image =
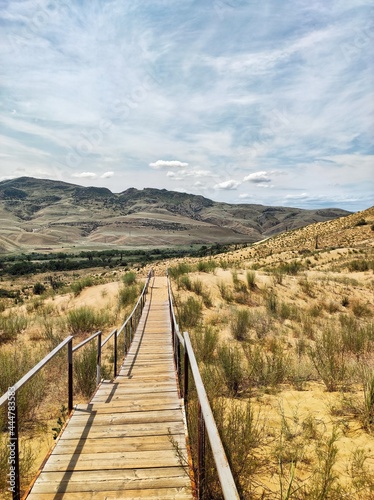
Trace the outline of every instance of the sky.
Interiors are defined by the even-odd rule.
[[[374,179],[374,50],[374,0],[130,0],[0,0],[0,180],[23,176],[54,179],[86,186],[102,186],[119,193],[130,187],[142,188],[153,187],[198,194],[217,201],[312,208],[337,207],[352,211],[363,210],[373,205]]]

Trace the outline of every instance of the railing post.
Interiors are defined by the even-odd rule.
[[[96,379],[97,383],[96,382],[97,387],[100,383],[101,379],[101,341],[102,335],[101,331],[98,335],[97,355],[97,375]]]
[[[10,442],[10,450],[9,448],[10,455],[10,459],[13,466],[14,463],[14,479],[13,500],[20,500],[20,481],[19,458],[19,440],[18,417],[18,412],[17,393],[15,390],[13,397],[14,404],[14,408],[12,408],[12,416],[15,418],[11,420],[11,427],[9,428]]]
[[[205,425],[204,418],[202,412],[200,402],[198,405],[198,496],[199,500],[204,499],[205,479]]]
[[[133,321],[133,317],[130,318],[129,327],[129,333],[130,333],[129,337],[130,341],[130,346],[132,342],[132,337],[133,323],[132,325]]]
[[[68,344],[68,410],[69,414],[72,412],[73,408],[73,343],[71,338]]]
[[[114,379],[117,375],[117,351],[118,353],[117,346],[117,329],[114,334],[114,371],[113,369],[114,375]]]
[[[187,415],[188,405],[188,384],[189,360],[188,353],[186,348],[185,346],[184,357],[184,372],[183,391],[184,403],[186,415]]]

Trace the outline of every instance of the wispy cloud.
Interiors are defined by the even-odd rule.
[[[367,0],[316,2],[289,1],[245,2],[241,0],[186,2],[99,0],[84,2],[17,0],[2,0],[0,14],[3,37],[0,48],[1,70],[0,138],[2,154],[0,178],[11,174],[49,177],[105,186],[119,192],[131,186],[179,189],[230,202],[249,200],[254,203],[330,206],[333,202],[346,209],[361,209],[373,204],[373,162],[372,127],[374,107],[372,4]]]

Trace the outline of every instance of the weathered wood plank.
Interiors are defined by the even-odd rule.
[[[98,470],[125,469],[132,468],[170,467],[178,465],[176,458],[176,454],[174,448],[169,450],[128,452],[116,452],[84,454],[77,453],[64,455],[62,454],[52,454],[49,458],[43,469],[44,472],[53,471]]]
[[[74,439],[60,439],[53,451],[53,454],[94,453],[105,453],[109,450],[112,452],[153,451],[165,450],[170,449],[171,439],[169,435],[164,434],[160,436],[147,436],[127,437],[120,440],[116,438],[100,437],[92,438],[90,437],[86,438],[78,437]],[[178,444],[178,448],[182,450],[186,448],[185,434],[173,435],[173,441]]]

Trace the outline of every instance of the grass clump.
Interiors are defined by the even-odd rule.
[[[122,281],[125,286],[131,286],[135,284],[137,280],[137,276],[135,272],[133,271],[128,271],[130,272],[125,273],[123,277],[122,276]]]
[[[214,273],[217,266],[216,262],[214,260],[210,259],[211,260],[200,260],[197,264],[197,271],[201,272],[210,273]]]
[[[168,273],[170,277],[176,280],[177,279],[182,275],[184,274],[188,274],[192,270],[190,265],[184,262],[179,262],[178,265],[170,267],[168,270]]]
[[[94,279],[91,277],[87,276],[77,281],[72,283],[70,286],[74,294],[74,296],[78,296],[84,288],[90,287],[94,285]]]
[[[184,329],[188,329],[196,327],[199,324],[202,317],[202,303],[198,300],[190,296],[186,301],[179,304],[178,309],[178,317],[180,326]]]
[[[232,334],[235,339],[240,341],[247,340],[249,332],[251,325],[251,317],[250,312],[246,309],[240,309],[234,311],[232,315],[230,325]]]
[[[232,347],[227,344],[224,344],[218,348],[218,355],[219,363],[224,380],[230,396],[236,397],[242,389],[244,383],[243,356],[239,346],[234,346]]]
[[[78,352],[74,357],[74,378],[76,390],[81,393],[84,397],[89,398],[95,390],[96,386],[97,353],[97,343],[94,339],[89,345],[82,348],[81,352]]]
[[[70,332],[74,335],[93,332],[94,329],[99,329],[105,326],[110,323],[111,319],[109,311],[103,310],[97,311],[87,306],[83,306],[68,312],[67,319],[67,326]]]
[[[21,314],[13,314],[11,315],[0,315],[0,344],[3,343],[15,340],[18,334],[25,330],[29,324],[29,320],[25,316]]]
[[[207,363],[212,363],[215,358],[215,353],[217,349],[219,341],[219,336],[217,330],[211,326],[206,326],[198,329],[193,336],[194,347],[198,360]]]

